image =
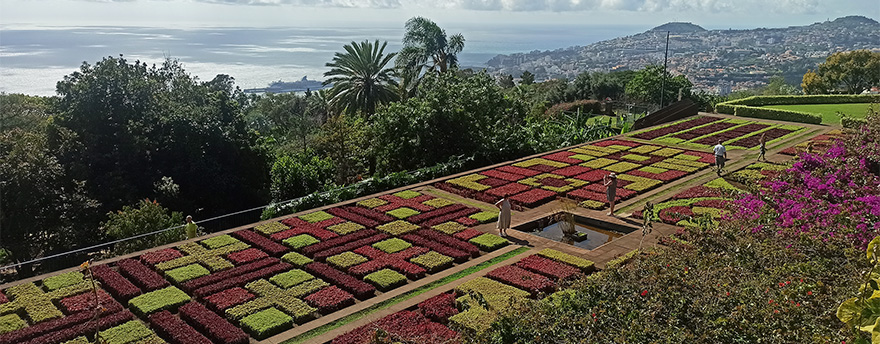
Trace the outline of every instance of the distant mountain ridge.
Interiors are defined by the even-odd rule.
[[[859,16],[847,16],[824,22],[784,28],[761,28],[745,30],[707,30],[694,23],[670,22],[638,34],[594,43],[586,46],[576,46],[548,51],[539,51],[496,56],[487,62],[489,73],[510,74],[517,78],[523,71],[531,71],[540,80],[559,78],[572,78],[584,71],[636,70],[650,64],[662,64],[667,30],[671,33],[669,49],[669,69],[676,74],[685,74],[694,82],[695,88],[724,93],[737,89],[763,85],[770,76],[781,74],[792,84],[799,83],[801,75],[834,52],[862,49],[880,51],[880,23],[870,18]]]

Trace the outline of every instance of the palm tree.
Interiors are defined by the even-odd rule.
[[[406,31],[403,41],[403,45],[396,62],[397,67],[405,71],[400,73],[410,76],[421,74],[422,68],[428,71],[445,72],[451,67],[456,67],[458,63],[457,54],[463,50],[465,39],[461,33],[447,37],[445,31],[432,21],[423,17],[412,17],[405,25]]]
[[[392,77],[393,69],[385,67],[396,54],[392,53],[385,55],[384,50],[387,45],[385,41],[380,47],[378,39],[373,43],[366,40],[360,43],[352,42],[344,47],[346,53],[336,53],[332,62],[325,64],[332,69],[323,75],[329,78],[324,81],[324,86],[333,82],[329,102],[333,106],[351,113],[361,110],[367,116],[374,114],[377,104],[386,103],[395,99],[397,94],[395,91],[396,83]]]

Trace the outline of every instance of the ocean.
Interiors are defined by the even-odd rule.
[[[0,92],[36,95],[54,95],[56,83],[79,68],[84,61],[92,65],[104,57],[123,55],[127,60],[159,64],[166,58],[179,59],[186,71],[202,80],[209,80],[218,74],[228,74],[235,78],[237,85],[243,89],[264,87],[274,80],[294,81],[306,76],[312,80],[323,80],[326,63],[350,41],[377,40],[389,42],[385,52],[399,51],[404,28],[317,28],[313,27],[257,28],[202,28],[180,29],[141,27],[92,27],[0,27]],[[498,54],[559,49],[633,34],[647,30],[647,26],[585,26],[527,26],[523,25],[454,27],[445,28],[448,34],[461,33],[467,38],[464,50],[458,57],[463,67],[484,67],[487,61]]]

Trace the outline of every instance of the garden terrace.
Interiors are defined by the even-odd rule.
[[[704,145],[683,142],[663,144],[642,141],[674,136],[705,125],[723,124],[731,142],[750,136],[742,130],[786,129],[779,123],[750,123],[726,116],[699,116],[664,126],[661,135],[652,128],[630,138],[619,137],[565,148],[448,177],[234,229],[93,264],[91,270],[100,284],[98,295],[105,310],[92,322],[94,307],[88,303],[91,284],[79,270],[68,270],[0,286],[0,315],[6,325],[0,329],[0,343],[61,343],[82,337],[90,339],[95,330],[122,338],[122,342],[229,343],[329,341],[354,330],[337,342],[359,342],[368,323],[406,339],[414,336],[442,340],[458,337],[458,330],[479,330],[499,313],[509,299],[541,297],[556,289],[560,282],[588,274],[639,246],[643,237],[637,231],[589,251],[513,230],[511,240],[496,236],[497,209],[491,204],[503,197],[510,197],[515,205],[512,222],[515,226],[559,211],[561,199],[576,200],[580,206],[571,211],[580,216],[606,219],[633,229],[634,220],[605,216],[605,189],[599,183],[610,171],[619,174],[619,207],[633,207],[664,193],[682,193],[692,181],[708,177],[712,157]],[[676,227],[658,223],[655,232],[643,238],[647,246],[675,232]],[[482,293],[490,309],[457,307],[463,302],[474,304],[473,293]],[[806,130],[793,130],[779,138],[789,143]],[[695,203],[690,206],[721,209],[719,203]],[[708,133],[688,139],[692,141],[718,134]]]

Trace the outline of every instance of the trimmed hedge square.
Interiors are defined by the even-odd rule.
[[[601,202],[593,200],[587,200],[580,202],[578,205],[581,207],[589,209],[598,210],[605,208],[606,204],[605,202]]]
[[[422,204],[436,208],[441,208],[449,205],[456,204],[455,202],[442,198],[436,198],[422,202]]]
[[[173,309],[190,301],[190,296],[185,293],[176,287],[173,286],[140,295],[129,300],[129,308],[139,315],[147,315],[156,311]]]
[[[364,226],[353,222],[346,222],[338,224],[327,227],[327,229],[336,233],[340,235],[344,235],[352,233],[360,230],[365,228]]]
[[[153,332],[142,323],[136,320],[132,320],[123,324],[100,332],[101,339],[102,339],[108,344],[124,344],[135,343],[139,340],[153,335]]]
[[[652,152],[661,148],[660,146],[646,145],[643,145],[633,148],[630,149],[629,152],[633,153],[646,154]]]
[[[405,207],[401,207],[387,212],[386,213],[398,219],[404,219],[411,216],[416,215],[421,213],[417,211],[410,208]]]
[[[445,269],[451,266],[455,259],[441,254],[434,251],[431,251],[427,253],[414,258],[409,261],[423,267],[429,272],[434,273]]]
[[[388,204],[388,202],[382,199],[376,198],[371,198],[369,199],[368,199],[357,202],[357,205],[367,208],[373,208],[387,204]]]
[[[228,235],[221,235],[210,238],[201,241],[201,244],[209,249],[213,249],[233,244],[240,242],[240,241]]]
[[[639,169],[637,170],[639,171],[656,174],[659,174],[668,171],[668,169],[656,167],[654,166],[646,166]]]
[[[498,212],[494,212],[485,211],[478,213],[477,213],[470,216],[470,218],[478,221],[481,223],[486,223],[491,222],[497,220],[498,216]]]
[[[393,222],[378,226],[375,228],[381,231],[396,236],[404,234],[418,229],[421,227],[402,220],[398,220]]]
[[[301,254],[295,252],[291,252],[284,255],[281,259],[285,262],[297,267],[302,267],[314,261],[313,260]]]
[[[437,231],[450,235],[454,234],[467,229],[467,227],[457,222],[446,222],[441,224],[430,227]]]
[[[661,148],[663,149],[656,150],[649,153],[649,154],[654,155],[666,157],[670,157],[684,152],[684,150],[677,149],[671,148]]]
[[[422,195],[421,193],[410,190],[406,190],[404,191],[399,192],[392,194],[395,196],[399,197],[403,199],[409,199],[417,197]]]
[[[602,169],[618,173],[622,173],[627,171],[641,167],[642,165],[634,163],[626,162],[619,162],[602,168]]]
[[[469,240],[469,242],[479,247],[482,251],[490,252],[505,246],[509,244],[508,240],[505,239],[493,234],[486,233]]]
[[[288,238],[282,241],[286,245],[296,250],[298,250],[304,247],[315,244],[321,242],[308,234],[302,234],[292,237]]]
[[[332,217],[334,216],[322,211],[315,212],[299,216],[299,218],[310,223],[314,223],[334,218]]]
[[[345,269],[351,266],[357,265],[368,261],[368,259],[358,254],[349,251],[336,255],[327,258],[326,261],[339,268]]]
[[[618,162],[618,161],[610,159],[604,158],[596,158],[598,159],[591,160],[584,163],[580,164],[580,166],[587,167],[595,169],[603,168],[604,167]]]
[[[210,274],[210,271],[201,265],[196,263],[197,264],[192,264],[182,267],[170,270],[165,272],[166,275],[171,281],[179,284],[190,280]]]
[[[241,319],[240,323],[254,338],[261,340],[288,329],[292,327],[293,323],[293,318],[273,307],[272,307],[247,316]]]
[[[55,290],[83,282],[83,274],[77,270],[70,272],[46,278],[42,282],[43,286],[47,288],[49,292]]]
[[[294,286],[313,279],[316,278],[303,270],[295,269],[290,271],[289,271],[272,276],[269,280],[276,285],[282,288],[287,289]]]
[[[289,229],[287,226],[279,222],[270,222],[253,227],[255,231],[262,233],[266,235],[270,235],[275,233]]]
[[[406,277],[403,275],[393,270],[387,269],[382,269],[365,276],[364,280],[373,284],[380,290],[384,292],[393,289],[406,283]]]
[[[626,154],[621,157],[621,159],[640,162],[646,161],[651,159],[652,158],[646,156],[635,154]]]
[[[14,331],[28,326],[26,322],[20,318],[18,314],[14,313],[0,316],[0,335]]]
[[[371,245],[375,248],[387,253],[395,253],[406,249],[412,246],[412,244],[406,241],[396,238],[392,238]]]

